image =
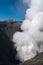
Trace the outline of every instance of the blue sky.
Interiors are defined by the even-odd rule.
[[[26,10],[28,7],[25,3],[22,2],[22,0],[0,0],[0,20],[6,20],[11,19],[15,20],[13,19],[18,20],[23,20],[24,19]]]

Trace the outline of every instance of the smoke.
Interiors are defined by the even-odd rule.
[[[36,53],[40,53],[43,52],[43,0],[31,0],[30,4],[32,4],[29,6],[31,7],[26,10],[25,19],[22,24],[21,26],[21,30],[22,28],[23,32],[17,32],[14,34],[13,35],[13,42],[17,43],[15,45],[15,47],[18,49],[16,49],[18,52],[16,56],[17,57],[19,57],[21,61],[25,61],[29,59],[33,58],[38,54]],[[27,1],[25,0],[26,4],[28,1],[28,0]]]
[[[25,19],[23,22],[23,23],[21,27],[22,30],[24,31],[28,31],[29,30],[29,26],[31,22],[29,19]],[[27,25],[27,23],[28,23],[28,24]]]
[[[31,0],[30,5],[30,9],[29,7],[26,11],[25,19],[26,18],[30,20],[32,20],[34,16],[37,12],[43,11],[43,0],[38,1],[40,0]],[[28,4],[29,4],[29,3],[28,2]]]

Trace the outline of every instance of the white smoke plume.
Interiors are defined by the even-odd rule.
[[[37,55],[37,53],[40,53],[43,52],[43,0],[31,0],[31,3],[30,3],[31,5],[30,5],[30,8],[29,8],[26,10],[26,14],[25,14],[25,20],[23,21],[23,24],[21,25],[21,28],[23,30],[23,32],[17,32],[13,35],[13,42],[17,43],[15,45],[17,47],[18,54],[16,56],[18,57],[19,55],[21,61],[25,61],[29,59],[34,58]],[[26,0],[25,0],[26,1]],[[28,0],[27,1],[28,1]]]

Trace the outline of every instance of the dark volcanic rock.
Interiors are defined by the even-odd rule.
[[[14,21],[10,20],[11,21],[7,20],[9,21],[0,22],[0,29],[4,31],[7,35],[8,37],[12,38],[13,33],[15,33],[17,31],[21,31],[20,27],[21,23],[19,22]]]
[[[16,51],[16,50],[13,45],[14,45],[12,41],[10,39],[4,32],[3,30],[0,30],[0,64],[7,65],[11,65],[16,64],[16,61],[15,56],[17,52]],[[13,59],[13,60],[12,61],[12,59]]]
[[[20,23],[13,21],[9,22],[11,21],[7,22],[0,22],[0,64],[7,65],[16,65],[20,63],[20,61],[15,58],[17,53],[15,46],[14,48],[14,43],[11,41],[13,33],[15,33],[17,31],[21,31],[20,28],[21,23]]]

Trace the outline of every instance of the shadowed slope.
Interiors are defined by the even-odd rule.
[[[13,43],[10,39],[6,34],[5,32],[4,34],[4,31],[0,29],[0,64],[9,65],[13,65],[13,64],[17,65],[19,62],[20,61],[15,58],[17,52],[15,47],[14,49]]]

